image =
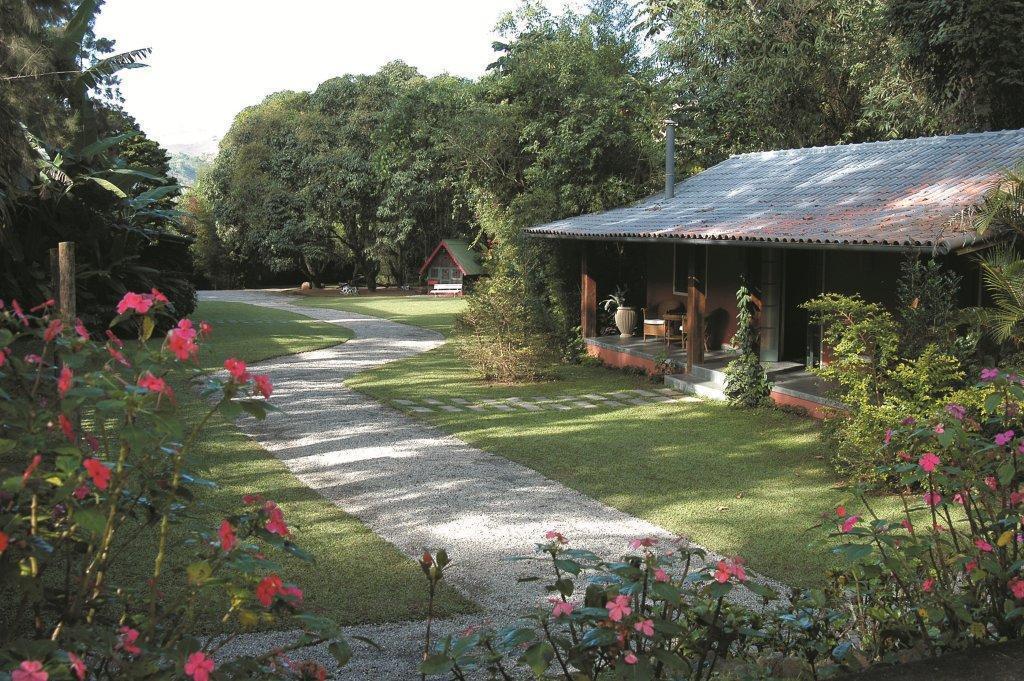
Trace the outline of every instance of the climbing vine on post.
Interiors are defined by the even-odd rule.
[[[756,407],[768,403],[771,386],[764,368],[760,362],[758,353],[759,337],[753,314],[754,302],[749,290],[745,285],[741,285],[736,294],[738,311],[737,318],[737,331],[733,338],[733,345],[739,349],[740,353],[739,357],[728,364],[725,370],[726,378],[725,392],[731,405],[745,407]]]

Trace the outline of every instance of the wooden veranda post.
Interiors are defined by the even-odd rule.
[[[59,242],[58,247],[58,270],[59,274],[58,307],[61,318],[66,328],[70,328],[74,323],[76,312],[75,267],[75,242]]]
[[[689,256],[689,271],[687,293],[687,315],[686,319],[687,347],[687,373],[691,373],[694,365],[703,361],[704,357],[703,347],[704,343],[704,325],[705,297],[703,289],[703,282],[699,281],[695,273],[697,272],[696,249],[691,249]]]
[[[596,281],[588,269],[588,246],[584,244],[581,256],[581,308],[580,312],[581,326],[581,334],[584,338],[595,337],[597,333],[597,288]]]

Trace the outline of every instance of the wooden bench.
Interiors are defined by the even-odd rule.
[[[463,287],[462,284],[434,284],[428,293],[431,295],[450,295],[455,296],[462,295],[463,291]]]

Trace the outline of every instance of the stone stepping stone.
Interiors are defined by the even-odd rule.
[[[571,407],[565,404],[557,403],[559,404],[553,404],[552,407],[553,408],[557,410],[563,411],[567,411],[572,409]]]
[[[625,405],[620,402],[612,400],[606,400],[600,404],[603,406],[610,407],[624,407]]]
[[[640,395],[644,397],[655,397],[655,393],[651,392],[651,391],[639,389],[635,389],[633,392]]]
[[[405,406],[412,406],[417,403],[411,400],[397,399],[393,401],[395,404]]]
[[[658,388],[653,391],[665,395],[670,396],[679,395],[678,391],[674,390],[670,388]]]
[[[500,411],[507,412],[513,411],[513,407],[507,404],[501,403],[497,403],[495,404],[489,405]]]
[[[588,400],[597,401],[604,401],[609,399],[608,397],[601,395],[590,394],[586,394],[581,396],[583,398]]]
[[[433,409],[428,408],[424,407],[411,407],[410,411],[414,412],[421,413],[433,412]]]
[[[513,405],[529,411],[542,411],[542,407],[536,404],[527,402],[517,402]]]
[[[442,401],[434,399],[425,399],[422,401],[426,404],[432,405],[436,406],[444,404]]]
[[[548,398],[535,398],[534,401],[535,404],[543,405],[544,404],[549,404],[553,401],[552,400]]]
[[[468,405],[469,401],[465,399],[461,398],[451,398],[450,400],[453,404],[462,405]]]
[[[472,411],[486,413],[486,408],[480,405],[466,405],[466,408]]]
[[[573,403],[575,407],[586,408],[590,408],[590,409],[599,407],[597,405],[589,402],[583,401],[579,401]]]
[[[448,405],[440,405],[440,409],[446,412],[452,413],[457,412],[461,412],[464,410],[456,406]]]
[[[520,397],[509,397],[505,399],[508,402],[520,402],[524,399]]]

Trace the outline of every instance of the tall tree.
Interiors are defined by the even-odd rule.
[[[887,0],[765,0],[757,3],[746,0],[648,0],[648,27],[660,36],[659,48],[671,72],[669,82],[676,105],[680,141],[700,165],[713,164],[732,153],[907,137],[938,132],[940,116],[910,64],[904,42],[888,31]]]
[[[946,127],[954,131],[1024,128],[1024,52],[1021,41],[1024,34],[1024,0],[889,0],[889,16],[895,30],[905,41],[910,62],[926,74],[930,92],[936,101],[947,108]]]

